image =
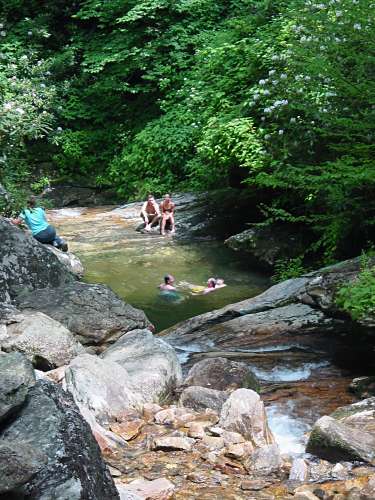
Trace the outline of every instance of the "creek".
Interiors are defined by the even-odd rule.
[[[171,237],[161,237],[158,233],[144,234],[134,231],[139,222],[139,206],[131,206],[120,209],[112,207],[82,208],[69,208],[49,211],[49,216],[60,232],[69,242],[70,250],[80,258],[85,268],[85,281],[106,284],[128,303],[145,311],[158,332],[188,318],[259,294],[270,285],[269,278],[262,273],[248,267],[246,259],[226,248],[222,243],[212,240],[181,242]],[[247,351],[236,348],[225,354],[233,360],[245,361],[261,381],[262,397],[265,403],[270,426],[283,453],[303,453],[307,433],[316,419],[353,400],[346,390],[353,374],[340,369],[335,362],[336,345],[330,345],[326,351],[321,351],[321,345],[312,346],[308,350],[294,341],[289,344],[264,346]],[[211,342],[175,346],[176,351],[185,368],[205,356],[214,355],[215,347]],[[218,276],[225,280],[227,287],[205,296],[193,296],[183,283],[203,285],[210,276]],[[174,274],[177,283],[182,283],[179,300],[173,302],[167,301],[160,294],[157,287],[166,273]]]

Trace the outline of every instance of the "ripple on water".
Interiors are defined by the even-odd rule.
[[[297,367],[277,366],[269,370],[264,369],[256,367],[252,367],[252,370],[258,378],[264,381],[273,382],[294,382],[298,381],[307,380],[311,375],[313,371],[319,368],[325,367],[329,365],[329,361],[321,361],[323,362],[311,363],[305,363]]]

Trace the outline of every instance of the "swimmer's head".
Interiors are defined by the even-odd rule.
[[[174,277],[171,275],[169,274],[164,276],[164,281],[166,285],[174,283]]]
[[[219,286],[224,284],[224,279],[217,278],[216,281],[216,286]]]
[[[216,279],[214,278],[209,278],[207,282],[208,288],[215,288],[216,286]]]

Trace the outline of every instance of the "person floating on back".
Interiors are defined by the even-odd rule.
[[[209,278],[206,287],[202,286],[192,285],[188,285],[191,290],[192,295],[204,295],[210,293],[226,286],[227,286],[224,282],[224,280],[219,278]]]
[[[50,244],[64,252],[68,252],[68,246],[66,242],[56,234],[56,231],[54,227],[48,223],[44,209],[41,207],[36,206],[36,197],[32,196],[27,200],[27,207],[21,212],[17,218],[11,219],[12,223],[17,225],[25,223],[31,231],[34,238],[41,243],[46,244]]]
[[[151,231],[152,226],[156,225],[159,221],[161,217],[160,211],[158,205],[155,200],[153,195],[149,194],[147,199],[144,203],[141,210],[141,216],[145,223],[145,231]]]
[[[160,205],[161,216],[162,216],[160,232],[164,237],[167,223],[168,222],[170,226],[170,231],[172,235],[175,231],[175,226],[174,215],[175,205],[172,200],[169,194],[166,194],[163,201]]]

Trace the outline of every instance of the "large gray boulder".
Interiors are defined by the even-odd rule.
[[[8,493],[15,489],[19,488],[31,479],[44,467],[47,462],[47,456],[36,448],[24,444],[20,442],[14,441],[9,442],[3,439],[0,443],[0,494]]]
[[[207,408],[209,408],[219,413],[220,413],[224,403],[228,398],[228,394],[223,391],[216,390],[198,386],[190,386],[184,390],[181,394],[179,402],[181,406],[194,409],[199,412],[203,411]]]
[[[21,408],[25,401],[29,390],[35,383],[35,377],[34,370],[30,362],[21,353],[15,352],[13,353],[0,355],[0,422],[16,412]]]
[[[105,360],[117,363],[126,370],[129,375],[131,384],[138,389],[139,394],[143,397],[144,402],[162,402],[173,391],[175,387],[181,383],[182,376],[181,367],[174,349],[168,344],[162,340],[153,336],[149,330],[144,329],[142,330],[135,330],[123,336],[113,345],[106,350],[101,356]]]
[[[218,426],[230,431],[237,432],[243,436],[246,440],[251,442],[255,448],[260,448],[265,446],[274,444],[275,440],[268,426],[267,419],[263,403],[257,393],[248,389],[236,389],[230,396],[224,404],[222,408],[219,421]]]
[[[259,391],[259,382],[254,374],[251,373],[248,366],[244,363],[229,360],[221,357],[202,360],[194,364],[189,371],[184,381],[184,386],[199,386],[222,391],[229,389],[246,388]]]
[[[84,348],[63,325],[43,313],[35,312],[37,313],[13,315],[12,321],[8,323],[2,333],[0,329],[0,346],[3,350],[8,352],[15,351],[20,351],[32,362],[34,366],[44,370],[48,370],[68,364],[73,358],[84,352]]]
[[[47,464],[29,480],[22,489],[22,493],[31,500],[44,499],[75,500],[90,499],[90,500],[119,499],[118,493],[100,454],[99,448],[88,425],[80,414],[71,396],[62,390],[58,385],[45,381],[38,381],[35,386],[30,389],[27,401],[19,414],[17,419],[11,422],[1,435],[0,445],[12,442],[21,442],[33,449],[37,449],[46,456]]]
[[[109,359],[102,359],[96,356],[85,354],[74,359],[67,368],[65,372],[65,383],[64,387],[73,395],[75,401],[80,408],[83,406],[90,410],[101,425],[107,425],[111,422],[117,420],[121,421],[122,417],[129,408],[142,407],[143,399],[138,392],[138,387],[133,387],[129,376],[126,370],[119,364],[114,362]]]
[[[19,294],[45,287],[58,287],[73,282],[75,278],[58,259],[55,255],[38,242],[28,233],[20,229],[0,216],[0,302],[8,302]]]
[[[78,278],[82,278],[84,274],[84,268],[82,263],[77,256],[70,252],[63,252],[55,247],[51,245],[46,245],[45,247],[54,254],[63,265],[72,273]]]
[[[96,346],[105,346],[113,343],[124,334],[135,329],[152,327],[143,311],[133,307],[122,300],[106,286],[75,282],[62,287],[37,290],[18,299],[19,309],[27,311],[39,311],[44,313],[61,323],[73,333],[82,344]]]
[[[366,431],[351,426],[328,416],[323,416],[315,424],[310,435],[306,450],[308,452],[316,455],[322,458],[333,462],[344,461],[361,461],[368,462],[375,465],[375,439],[374,435]]]

